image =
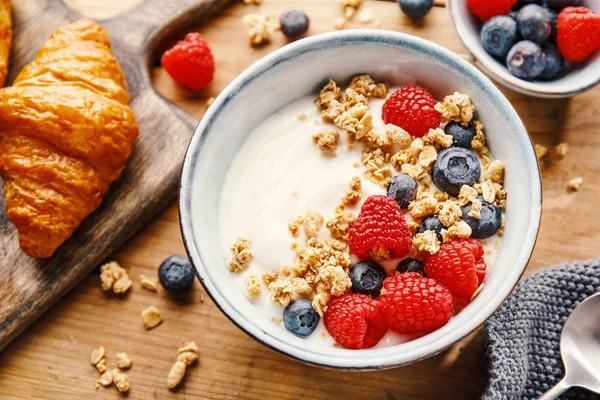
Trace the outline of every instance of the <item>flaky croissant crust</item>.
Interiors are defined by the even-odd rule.
[[[0,90],[0,174],[3,178],[8,217],[17,228],[21,247],[26,254],[35,257],[49,257],[77,228],[86,216],[98,207],[111,182],[118,177],[131,153],[138,131],[132,110],[127,106],[129,96],[126,90],[124,76],[111,50],[108,35],[100,25],[91,21],[79,21],[56,30],[40,50],[32,63],[23,68],[12,86]]]

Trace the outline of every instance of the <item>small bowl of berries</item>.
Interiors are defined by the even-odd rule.
[[[600,82],[600,6],[600,2],[593,0],[449,0],[447,4],[450,16],[459,39],[475,61],[476,65],[498,82],[516,91],[536,97],[551,98],[571,97],[589,90]]]

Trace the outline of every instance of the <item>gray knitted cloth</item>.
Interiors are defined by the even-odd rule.
[[[536,399],[562,378],[564,372],[559,350],[560,333],[567,318],[576,306],[588,296],[600,291],[600,259],[585,262],[568,264],[545,270],[522,280],[502,306],[484,325],[488,335],[488,347],[490,379],[489,385],[483,397],[484,400],[516,399]],[[600,396],[582,389],[572,388],[559,398],[564,399],[600,399]]]

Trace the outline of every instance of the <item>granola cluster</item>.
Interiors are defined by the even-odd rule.
[[[178,356],[176,361],[169,372],[167,379],[167,388],[172,389],[179,385],[185,375],[188,366],[194,363],[199,357],[199,350],[194,341],[189,342],[185,342],[183,346],[178,351]]]
[[[154,328],[158,326],[162,321],[162,317],[158,309],[154,306],[151,306],[146,309],[142,311],[141,316],[142,321],[146,329],[149,330]]]
[[[475,107],[472,103],[470,97],[467,95],[456,92],[453,94],[445,97],[442,103],[438,103],[435,107],[435,110],[441,114],[441,122],[446,123],[452,121],[459,123],[466,127],[473,118],[473,115],[475,111]]]
[[[109,262],[101,267],[100,279],[101,281],[101,286],[104,291],[112,291],[117,294],[121,294],[126,292],[132,287],[132,282],[128,275],[127,271],[120,266],[117,262]]]
[[[235,273],[239,273],[243,271],[248,269],[249,265],[248,263],[252,260],[253,256],[250,248],[251,244],[250,241],[244,238],[238,237],[234,244],[230,248],[233,254],[233,257],[229,263],[229,267],[231,272]]]
[[[247,36],[251,46],[259,46],[265,44],[270,43],[272,33],[279,28],[279,26],[270,22],[270,17],[265,14],[254,13],[246,15],[242,18],[243,23],[248,27]]]
[[[350,184],[350,188],[342,199],[342,203],[344,206],[351,205],[349,206],[356,205],[360,201],[362,197],[361,193],[362,185],[361,178],[356,176],[352,178]]]
[[[92,351],[90,360],[92,365],[94,365],[101,375],[94,385],[97,390],[100,386],[107,387],[114,384],[119,392],[124,393],[129,391],[130,387],[128,376],[119,370],[125,369],[129,369],[133,363],[129,356],[125,353],[117,353],[117,368],[110,370],[106,369],[105,349],[102,345]]]

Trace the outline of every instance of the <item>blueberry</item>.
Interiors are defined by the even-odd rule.
[[[517,22],[512,18],[508,16],[496,16],[485,22],[480,33],[480,39],[485,50],[494,57],[504,58],[516,41],[518,34]]]
[[[455,122],[451,122],[445,126],[445,133],[453,137],[453,146],[465,148],[471,148],[471,143],[473,139],[476,134],[474,126],[472,122],[468,123],[467,127],[462,126],[462,124]]]
[[[434,0],[398,0],[401,9],[407,16],[413,20],[418,20],[422,18],[430,11],[434,4]]]
[[[410,272],[415,272],[420,274],[425,277],[427,276],[424,271],[424,264],[416,259],[410,258],[406,258],[398,263],[396,270],[401,273]]]
[[[546,62],[544,54],[541,47],[537,44],[527,40],[516,43],[510,51],[507,57],[507,66],[511,73],[516,76],[523,79],[533,79],[540,75],[544,70]]]
[[[550,8],[556,11],[559,11],[566,7],[577,7],[582,5],[582,0],[545,0],[545,4]]]
[[[297,335],[305,337],[311,334],[319,324],[320,318],[319,314],[313,309],[311,302],[307,299],[300,299],[291,303],[284,309],[283,316],[284,325],[288,331]]]
[[[424,219],[421,223],[416,233],[423,233],[426,231],[431,231],[435,232],[439,240],[442,241],[441,231],[444,227],[440,221],[437,215],[433,215],[435,216],[430,216]]]
[[[554,10],[547,9],[548,14],[549,14],[551,30],[551,34],[548,40],[554,42],[556,42],[557,36],[557,20],[558,16],[557,12],[553,11]]]
[[[382,266],[375,262],[370,260],[364,260],[357,263],[350,269],[349,276],[352,283],[351,291],[354,293],[363,294],[374,298],[379,296],[381,289],[383,286],[383,282],[387,276],[386,272]]]
[[[299,10],[287,10],[282,13],[280,18],[280,22],[281,30],[289,39],[295,39],[305,34],[309,27],[309,18],[303,11]]]
[[[516,11],[511,11],[509,15],[513,20],[517,21],[518,11],[514,10]]]
[[[405,174],[401,173],[392,177],[387,189],[387,196],[393,198],[397,202],[400,208],[406,209],[411,201],[415,200],[418,188],[418,183],[411,177]]]
[[[185,256],[173,255],[164,260],[161,264],[158,271],[159,279],[162,285],[167,291],[178,292],[182,292],[191,288],[194,280],[194,273],[191,265],[189,261]]]
[[[513,6],[513,10],[517,10],[517,11],[521,9],[525,6],[531,4],[541,4],[542,2],[542,0],[518,0],[516,4]]]
[[[480,209],[481,218],[477,219],[468,215],[472,207],[471,203],[462,208],[462,218],[472,229],[472,238],[483,239],[488,238],[496,233],[500,227],[501,223],[501,213],[500,209],[491,204],[484,201],[482,197],[478,197],[478,199],[481,203],[481,211]]]
[[[432,173],[432,177],[435,184],[442,190],[456,196],[459,192],[462,185],[467,185],[471,186],[479,180],[481,172],[481,165],[474,153],[469,150],[458,147],[450,147],[439,152],[438,157],[433,166]]]
[[[540,79],[552,79],[558,76],[562,71],[564,66],[564,62],[562,57],[559,52],[555,47],[548,47],[543,50],[546,61],[545,68],[539,76]]]
[[[519,12],[517,19],[518,26],[521,36],[525,40],[530,40],[540,44],[546,41],[551,36],[551,28],[550,15],[544,7],[536,4],[531,4],[522,8]]]

